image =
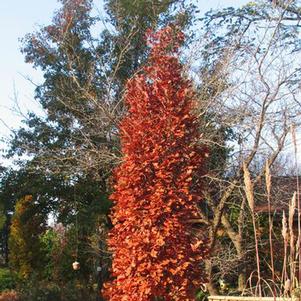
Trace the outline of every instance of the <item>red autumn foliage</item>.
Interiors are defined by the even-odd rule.
[[[194,300],[195,289],[204,281],[204,273],[200,268],[200,263],[207,252],[206,244],[195,237],[188,220],[197,217],[196,203],[200,194],[199,185],[195,184],[194,175],[198,173],[203,165],[205,154],[198,144],[199,136],[196,116],[192,113],[195,107],[193,90],[189,81],[182,76],[182,67],[177,58],[178,49],[184,37],[182,33],[178,33],[170,26],[154,34],[149,33],[148,38],[151,48],[149,63],[140,73],[128,82],[125,101],[129,108],[127,116],[122,121],[120,129],[124,162],[115,170],[115,192],[111,195],[114,205],[111,218],[114,226],[110,234],[108,243],[113,255],[112,271],[114,279],[105,285],[104,294],[107,300],[115,301],[182,300]]]

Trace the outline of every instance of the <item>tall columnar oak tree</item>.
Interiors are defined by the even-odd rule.
[[[199,137],[198,126],[193,111],[195,104],[191,83],[182,77],[182,67],[177,58],[178,47],[183,40],[183,35],[169,26],[155,34],[148,33],[151,50],[148,65],[136,76],[128,81],[125,101],[129,108],[127,116],[123,119],[120,128],[124,162],[115,170],[115,192],[110,196],[115,205],[112,214],[113,229],[109,238],[109,246],[113,254],[112,268],[114,279],[105,286],[104,293],[107,299],[112,301],[127,300],[135,301],[158,300],[194,300],[194,290],[205,278],[199,266],[207,251],[205,243],[193,235],[189,220],[197,216],[196,203],[198,199],[200,185],[196,181],[194,175],[200,173],[205,153],[198,144]]]

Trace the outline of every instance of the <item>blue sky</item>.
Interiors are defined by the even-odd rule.
[[[28,77],[37,83],[41,81],[41,73],[28,64],[24,64],[24,58],[20,51],[20,40],[26,33],[30,33],[39,28],[39,25],[46,25],[50,23],[54,12],[59,6],[58,0],[0,0],[0,38],[2,42],[0,49],[0,138],[9,136],[9,128],[17,128],[20,126],[22,117],[18,116],[13,109],[15,106],[13,99],[17,97],[20,107],[23,112],[30,110],[37,110],[38,108],[33,96],[34,92],[34,86],[24,77]],[[238,6],[249,2],[244,0],[213,0],[209,1],[201,0],[196,0],[202,14],[212,8],[219,8],[227,6]],[[94,0],[98,7],[101,0]],[[3,145],[0,141],[0,150]]]
[[[29,0],[25,1],[19,0],[11,0],[7,1],[0,1],[0,36],[2,43],[0,50],[0,119],[2,122],[0,122],[0,137],[8,135],[9,131],[3,123],[4,122],[8,127],[15,128],[20,125],[20,119],[10,110],[14,105],[12,99],[14,96],[14,86],[17,93],[20,104],[24,110],[35,107],[33,100],[33,85],[23,78],[23,76],[28,76],[36,80],[40,79],[40,74],[29,65],[24,63],[23,55],[20,52],[20,43],[19,39],[23,37],[26,33],[31,32],[39,27],[37,24],[46,24],[50,22],[52,17],[52,12],[59,6],[55,0]]]

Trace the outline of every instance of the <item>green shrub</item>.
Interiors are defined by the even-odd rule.
[[[0,268],[0,292],[2,292],[6,290],[10,290],[15,288],[15,280],[14,276],[10,270],[6,268]]]
[[[32,279],[25,282],[19,287],[19,291],[21,298],[22,301],[61,301],[60,292],[60,288],[57,286],[51,283],[40,283]]]
[[[34,275],[32,278],[28,279],[21,284],[19,284],[18,290],[20,297],[21,301],[84,301],[94,301],[96,297],[96,291],[93,291],[75,281],[66,282],[59,285],[52,282],[46,281],[39,281]]]
[[[196,300],[199,301],[208,301],[208,299],[209,293],[206,291],[204,291],[200,289],[197,292],[196,296]]]

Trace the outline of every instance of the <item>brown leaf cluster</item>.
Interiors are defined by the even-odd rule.
[[[206,244],[193,236],[191,226],[187,221],[197,217],[196,203],[200,194],[200,188],[195,179],[201,169],[206,152],[198,145],[199,135],[197,122],[193,112],[195,106],[193,93],[190,82],[182,77],[182,67],[177,58],[177,51],[180,43],[183,38],[182,34],[176,34],[173,28],[168,27],[155,34],[149,33],[149,39],[152,47],[148,66],[139,74],[128,82],[125,100],[129,108],[127,116],[123,119],[120,129],[124,161],[115,172],[115,191],[111,196],[114,206],[111,218],[114,226],[109,237],[109,247],[113,253],[112,271],[114,279],[105,285],[104,293],[107,299],[113,301],[125,300],[138,301],[155,300],[160,297],[166,300],[194,300],[195,289],[204,281],[204,274],[199,265],[207,253]]]

